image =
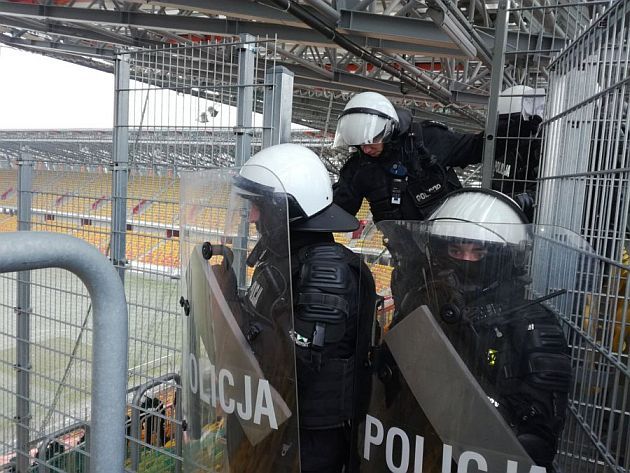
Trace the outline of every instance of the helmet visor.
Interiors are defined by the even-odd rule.
[[[339,148],[380,143],[388,141],[392,134],[395,126],[395,120],[374,114],[362,113],[350,113],[341,116],[338,122],[334,141],[333,148]]]

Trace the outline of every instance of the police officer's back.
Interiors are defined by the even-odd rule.
[[[347,148],[352,145],[358,149],[350,157],[340,172],[339,180],[334,187],[334,199],[337,204],[353,215],[357,213],[364,198],[368,200],[374,221],[399,219],[418,220],[426,218],[439,202],[450,192],[462,186],[452,167],[462,167],[482,161],[483,134],[464,134],[455,132],[440,123],[430,121],[414,122],[408,110],[394,107],[388,99],[378,93],[366,92],[357,95],[349,101],[339,119],[334,146]]]
[[[282,335],[291,338],[295,345],[299,412],[301,472],[341,472],[345,464],[348,472],[354,428],[366,401],[360,398],[359,385],[364,390],[370,374],[365,371],[376,295],[371,274],[358,256],[333,240],[332,232],[354,231],[359,225],[356,219],[333,203],[330,177],[318,157],[306,148],[289,143],[264,149],[251,158],[241,171],[237,184],[252,201],[251,223],[255,223],[261,235],[259,242],[249,255],[247,263],[254,268],[252,282],[244,298],[245,314],[242,328],[256,353],[258,345],[265,343],[265,331],[272,330],[272,320],[278,307],[293,303],[293,329]],[[283,212],[277,212],[265,202],[281,193],[288,203],[290,242],[287,250],[274,243],[279,239],[277,228],[286,228],[286,223],[276,221]],[[272,189],[256,173],[260,167],[270,171],[282,183],[282,188]],[[275,269],[286,264],[290,260],[290,281]]]

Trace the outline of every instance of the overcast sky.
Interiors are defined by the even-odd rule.
[[[39,55],[0,46],[0,129],[44,129],[111,128],[113,124],[114,80],[113,75]],[[153,89],[148,93],[146,84],[138,84],[132,81],[131,88],[139,89],[132,93],[130,99],[130,125],[163,127],[182,126],[234,126],[236,122],[236,108],[229,106],[223,106],[210,100],[200,99],[170,91]],[[253,113],[253,126],[258,127],[262,126],[262,115]],[[214,116],[209,115],[210,110],[220,112]],[[206,115],[205,124],[199,118]],[[295,124],[294,128],[305,128]]]
[[[113,120],[113,75],[38,55],[0,46],[0,129],[50,128],[111,128]]]

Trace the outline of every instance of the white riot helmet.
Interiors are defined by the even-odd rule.
[[[497,191],[477,188],[466,188],[450,193],[434,212],[428,218],[431,223],[431,234],[440,236],[507,244],[519,244],[529,238],[524,226],[529,222],[518,205],[511,198]]]
[[[315,153],[301,145],[286,143],[265,148],[251,157],[241,169],[239,174],[235,179],[235,185],[246,197],[271,200],[280,195],[288,201],[288,215],[290,228],[294,230],[316,232],[346,232],[355,230],[360,225],[357,219],[333,203],[332,186],[328,171]]]
[[[542,88],[535,89],[531,87],[522,85],[519,85],[507,88],[500,93],[498,100],[497,109],[499,115],[520,113],[525,120],[529,120],[533,116],[537,116],[542,117],[544,112],[545,100],[545,90]]]
[[[355,95],[347,104],[339,117],[333,147],[346,147],[386,142],[390,140],[397,129],[399,124],[399,118],[392,103],[383,95],[373,92],[366,92]]]
[[[527,253],[531,247],[531,234],[526,216],[514,201],[498,191],[473,188],[466,188],[451,193],[431,215],[428,220],[429,248],[433,264],[440,269],[453,269],[463,284],[483,288],[501,280],[505,281],[523,273]]]

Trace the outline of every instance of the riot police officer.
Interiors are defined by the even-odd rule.
[[[264,149],[250,159],[235,179],[235,184],[243,196],[251,202],[248,220],[258,228],[260,239],[247,258],[247,265],[253,268],[252,282],[244,297],[242,328],[255,353],[264,353],[265,334],[273,330],[272,317],[293,301],[293,330],[284,334],[295,344],[299,414],[301,472],[335,473],[352,470],[353,430],[366,401],[360,397],[359,385],[363,393],[370,376],[366,367],[376,296],[374,282],[369,270],[354,253],[334,241],[332,233],[351,231],[359,227],[356,218],[334,204],[329,174],[317,156],[305,147],[293,144],[281,144]],[[287,215],[279,205],[288,207],[289,247],[282,245],[281,229],[286,228]],[[290,261],[290,276],[277,269],[286,265]],[[268,175],[274,175],[278,182],[269,181]]]
[[[340,172],[339,179],[334,188],[334,202],[355,216],[364,198],[368,200],[375,223],[382,220],[424,220],[440,201],[450,192],[462,186],[452,167],[461,167],[482,162],[483,134],[464,134],[452,131],[442,124],[434,121],[414,122],[409,110],[395,107],[386,97],[374,92],[365,92],[354,96],[346,105],[339,119],[333,147],[357,147],[356,152],[352,153]]]
[[[526,266],[532,245],[532,229],[521,209],[508,197],[496,191],[480,189],[463,189],[448,196],[429,218],[422,238],[431,281],[406,296],[399,314],[403,317],[421,304],[428,304],[452,344],[515,433],[518,440],[535,463],[553,472],[552,464],[565,419],[571,375],[571,367],[567,343],[556,316],[538,301],[526,299],[526,287],[529,283]]]
[[[495,159],[492,183],[492,188],[512,197],[524,211],[530,221],[533,221],[534,204],[536,193],[536,179],[538,174],[542,141],[542,137],[539,128],[544,111],[545,98],[544,89],[534,89],[528,86],[518,85],[506,89],[500,93],[497,107],[498,117],[495,148]]]

